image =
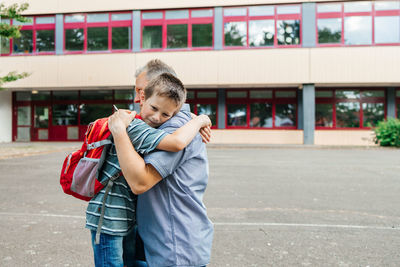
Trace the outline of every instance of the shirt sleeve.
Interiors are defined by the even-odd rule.
[[[151,164],[158,172],[163,179],[174,173],[175,171],[181,164],[185,159],[187,153],[184,152],[189,148],[186,148],[178,152],[170,152],[166,151],[156,150],[149,154],[145,155],[144,159],[146,164]],[[185,124],[190,118],[186,118],[179,117],[181,118],[173,118],[164,125],[162,125],[162,130],[168,133],[172,133]]]
[[[137,152],[142,154],[146,154],[154,150],[165,136],[168,134],[166,131],[158,129],[153,128],[148,125],[143,121],[139,119],[134,119],[128,127],[127,130],[128,135],[134,147]]]

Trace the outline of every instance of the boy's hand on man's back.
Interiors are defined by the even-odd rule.
[[[202,126],[199,132],[202,138],[202,140],[205,144],[206,143],[210,142],[211,136],[211,128],[210,128],[212,124],[210,119],[207,115],[201,114],[194,118],[194,119],[199,120]]]

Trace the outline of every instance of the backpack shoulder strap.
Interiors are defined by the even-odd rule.
[[[100,236],[101,230],[103,223],[105,211],[105,205],[109,192],[111,189],[113,185],[115,180],[120,176],[120,173],[115,174],[117,175],[112,176],[109,180],[105,189],[105,191],[102,202],[101,213],[98,223],[95,239],[95,244],[99,244],[100,240]]]

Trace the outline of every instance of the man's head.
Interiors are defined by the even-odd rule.
[[[164,73],[152,79],[145,88],[143,93],[141,95],[141,101],[142,105],[140,114],[143,120],[152,127],[157,127],[159,126],[173,116],[179,111],[186,99],[186,90],[181,81],[173,75],[169,73]]]
[[[153,59],[148,62],[145,66],[137,70],[135,75],[136,79],[135,86],[135,90],[136,92],[134,102],[139,104],[140,100],[140,96],[143,90],[147,85],[149,81],[163,73],[168,73],[177,76],[175,72],[172,67],[169,66],[160,60],[158,59]]]

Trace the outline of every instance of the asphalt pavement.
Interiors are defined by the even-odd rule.
[[[208,151],[210,166],[210,181],[204,200],[210,218],[216,225],[210,266],[400,266],[400,150],[371,147],[354,148],[302,146],[223,146],[209,146]],[[14,144],[0,144],[0,266],[94,266],[89,231],[84,228],[86,203],[64,194],[59,184],[59,174],[62,162],[67,153],[80,144],[74,143],[48,145],[43,143]]]

